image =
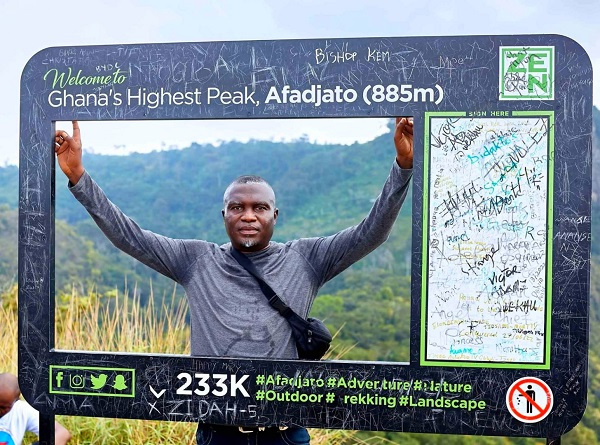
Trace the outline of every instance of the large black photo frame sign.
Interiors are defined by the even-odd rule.
[[[301,425],[310,427],[481,435],[558,437],[577,425],[586,407],[588,331],[591,190],[592,70],[587,54],[575,41],[557,35],[419,37],[148,44],[46,48],[27,62],[21,81],[19,238],[19,378],[23,396],[41,413],[123,418],[205,422],[248,426]],[[54,228],[55,164],[52,138],[56,120],[256,119],[261,118],[392,117],[414,115],[415,133],[410,361],[406,363],[209,358],[167,355],[55,350],[54,341]],[[103,373],[111,384],[90,386],[90,380]]]

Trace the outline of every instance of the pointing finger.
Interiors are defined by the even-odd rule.
[[[73,129],[73,137],[77,139],[79,139],[80,135],[80,130],[77,119],[72,121]]]

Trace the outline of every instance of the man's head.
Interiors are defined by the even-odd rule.
[[[0,376],[0,418],[7,414],[11,410],[13,405],[20,395],[20,391],[17,378],[13,375],[8,373],[2,373]]]
[[[244,252],[254,252],[259,251],[267,247],[272,236],[279,210],[275,207],[275,195],[270,185],[262,178],[258,176],[240,176],[227,187],[223,198],[224,206],[222,212],[226,231],[233,246],[237,249]]]

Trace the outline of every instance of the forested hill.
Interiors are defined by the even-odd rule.
[[[290,143],[256,142],[245,143],[231,142],[218,147],[194,144],[186,149],[120,156],[84,154],[85,167],[115,203],[143,227],[172,237],[205,239],[219,243],[227,241],[221,215],[223,191],[235,177],[244,174],[257,174],[266,178],[276,191],[280,212],[274,239],[284,241],[302,236],[315,236],[331,233],[360,221],[369,210],[392,166],[395,154],[392,137],[390,132],[367,143],[348,146],[334,145],[317,145],[302,141]],[[93,240],[94,245],[87,254],[75,255],[87,264],[81,265],[82,270],[96,270],[100,284],[122,283],[124,271],[128,271],[130,279],[149,282],[147,271],[109,246],[82,207],[71,195],[66,186],[66,177],[57,172],[56,217],[75,229],[75,233],[68,232],[65,225],[57,227],[57,282],[61,285],[68,284],[59,272],[61,261],[72,261],[73,256],[61,257],[70,241],[81,245],[81,240],[74,239],[75,234]],[[380,267],[405,273],[409,268],[409,252],[412,227],[410,223],[411,203],[408,197],[390,242],[358,267]],[[17,205],[17,169],[13,167],[0,168],[0,203],[14,209]],[[11,277],[9,269],[11,261],[0,254],[0,276]],[[17,217],[8,212],[2,216],[8,227]],[[16,238],[4,241],[15,244]],[[64,277],[73,278],[68,272]]]

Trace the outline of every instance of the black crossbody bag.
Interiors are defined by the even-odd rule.
[[[245,255],[238,250],[232,247],[231,252],[233,256],[243,268],[249,272],[257,281],[263,293],[271,306],[279,312],[286,319],[290,326],[297,346],[298,354],[300,359],[318,360],[322,358],[329,348],[332,340],[332,335],[322,321],[314,318],[309,317],[305,320],[282,301],[276,293],[261,277],[251,260]]]

